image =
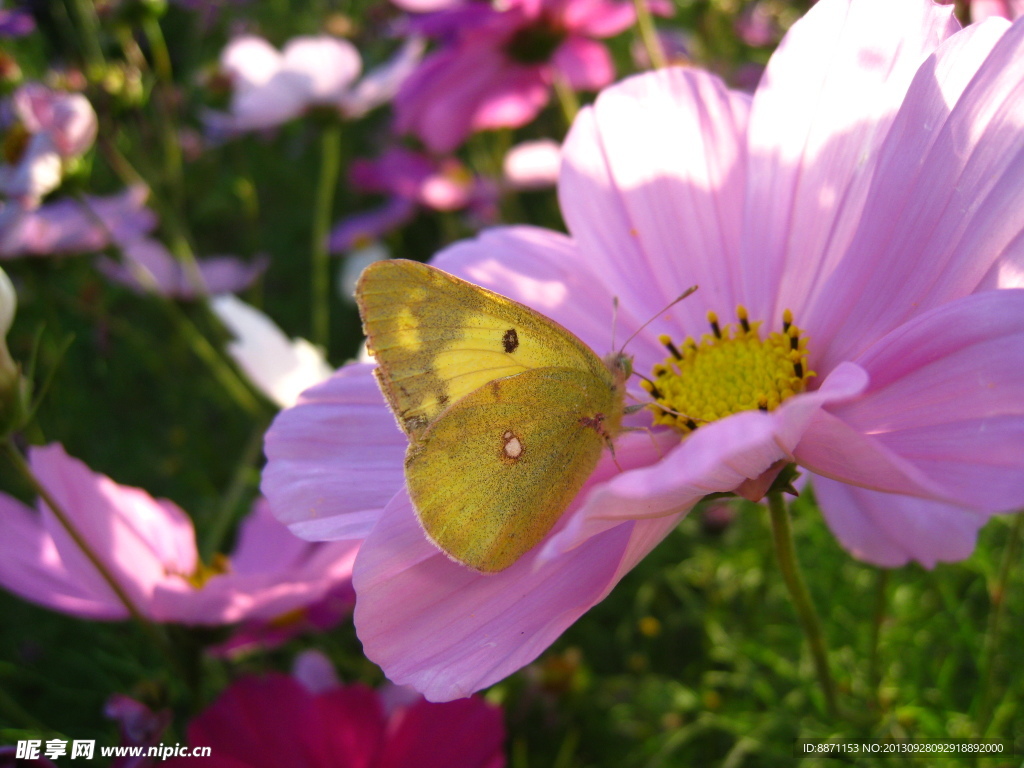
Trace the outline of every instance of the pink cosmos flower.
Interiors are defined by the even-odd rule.
[[[156,621],[204,625],[228,624],[248,619],[269,620],[317,601],[350,577],[356,544],[311,545],[297,540],[271,516],[264,500],[259,501],[242,525],[235,553],[208,566],[199,561],[191,519],[171,501],[154,499],[141,489],[118,485],[105,476],[91,472],[83,463],[68,456],[59,444],[31,449],[29,460],[35,474],[62,507],[131,600],[143,614]],[[89,619],[112,620],[127,618],[128,611],[43,502],[35,512],[9,496],[0,494],[0,584],[21,597],[58,611]]]
[[[119,194],[105,197],[86,196],[83,200],[65,199],[33,209],[27,209],[15,204],[0,206],[0,258],[10,258],[27,255],[40,256],[58,256],[99,251],[111,245],[134,241],[150,231],[156,224],[156,217],[145,205],[149,191],[143,186],[134,186]]]
[[[210,115],[210,122],[216,128],[234,132],[270,128],[296,118],[312,107],[320,106],[333,108],[351,117],[358,117],[392,98],[400,85],[418,63],[424,44],[418,39],[410,39],[389,62],[372,71],[360,83],[356,82],[363,66],[358,51],[347,41],[324,35],[293,38],[280,53],[264,39],[249,34],[232,40],[222,53],[220,65],[233,84],[230,115]]]
[[[420,698],[389,711],[380,694],[360,684],[332,687],[318,693],[309,690],[293,677],[273,672],[265,676],[240,678],[190,724],[188,731],[189,746],[210,746],[212,755],[203,760],[211,768],[267,768],[286,765],[295,768],[406,768],[500,768],[506,764],[502,746],[505,736],[501,710],[477,698],[437,705]],[[191,758],[174,758],[166,762],[168,768],[186,767],[196,764]]]
[[[1013,20],[1024,15],[1024,0],[971,0],[969,3],[972,22],[979,22],[991,17],[998,17]]]
[[[451,157],[440,159],[395,146],[374,160],[358,159],[351,164],[350,181],[353,188],[362,192],[388,195],[385,202],[373,209],[346,217],[335,226],[330,236],[330,251],[341,254],[396,229],[411,221],[420,207],[443,211],[456,211],[470,206],[481,208],[488,206],[493,198],[494,188],[472,174],[460,161]]]
[[[266,269],[270,259],[264,255],[247,262],[232,256],[217,256],[196,260],[195,270],[175,258],[161,242],[150,238],[139,238],[121,245],[123,259],[121,263],[105,257],[98,260],[97,267],[108,279],[126,286],[139,293],[154,292],[173,298],[188,300],[210,295],[242,291],[252,285]]]
[[[470,133],[486,129],[521,126],[532,120],[548,101],[552,84],[557,76],[576,90],[597,90],[613,81],[615,69],[606,48],[595,40],[619,34],[635,21],[633,4],[608,0],[513,0],[499,8],[472,3],[435,14],[429,21],[429,32],[446,40],[440,49],[427,56],[412,76],[403,84],[394,102],[398,132],[416,134],[432,151],[449,152],[458,147]]]
[[[86,152],[94,142],[97,130],[97,117],[89,101],[81,94],[54,91],[38,83],[29,83],[20,87],[10,99],[16,122],[7,130],[18,135],[13,139],[8,135],[5,149],[20,144],[12,162],[8,157],[10,164],[0,162],[0,193],[25,206],[33,207],[48,193],[59,186],[65,162]]]
[[[915,560],[928,567],[969,555],[978,529],[990,515],[1024,506],[1024,209],[1024,21],[991,20],[959,30],[951,9],[923,0],[821,0],[785,36],[752,100],[697,69],[665,70],[632,78],[608,90],[580,114],[564,145],[559,194],[570,236],[531,227],[498,228],[444,251],[435,265],[529,305],[560,322],[596,350],[608,349],[612,296],[618,296],[624,336],[654,315],[658,320],[631,343],[635,370],[650,375],[666,409],[627,418],[630,425],[657,424],[654,436],[626,432],[615,442],[619,469],[607,455],[547,539],[507,570],[487,577],[451,562],[425,538],[403,487],[405,442],[365,365],[350,365],[279,415],[267,436],[263,488],[276,515],[301,537],[320,539],[366,537],[354,567],[355,621],[365,652],[396,683],[411,684],[432,700],[452,699],[494,683],[532,660],[584,612],[596,603],[708,493],[732,491],[757,499],[785,462],[797,462],[810,477],[826,520],[842,544],[860,558],[889,567]],[[695,295],[659,316],[669,301],[695,283]]]

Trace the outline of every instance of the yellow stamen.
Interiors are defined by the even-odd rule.
[[[654,414],[654,423],[670,426],[686,434],[699,426],[745,410],[773,411],[780,403],[805,389],[808,380],[816,374],[808,368],[807,338],[793,322],[792,313],[787,309],[783,315],[783,331],[770,333],[765,340],[760,338],[760,321],[751,323],[746,308],[740,305],[736,311],[738,323],[721,326],[715,313],[709,311],[707,317],[713,333],[702,335],[699,343],[688,337],[679,349],[667,335],[659,338],[671,355],[653,367],[652,382],[644,381],[642,385],[656,400],[650,407]]]
[[[217,553],[213,557],[212,562],[209,566],[200,561],[192,574],[183,577],[190,585],[196,589],[202,588],[212,577],[230,572],[230,561],[225,555]]]

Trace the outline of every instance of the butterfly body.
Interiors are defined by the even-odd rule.
[[[570,331],[524,305],[418,262],[391,260],[369,266],[360,279],[357,296],[370,351],[377,359],[376,375],[384,395],[410,442],[404,465],[410,498],[427,536],[452,559],[484,573],[507,568],[546,536],[592,473],[605,447],[621,432],[629,358],[616,354],[603,361]]]

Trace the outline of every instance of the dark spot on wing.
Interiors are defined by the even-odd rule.
[[[450,399],[447,394],[441,394],[437,399],[438,404],[442,406],[446,405]]]
[[[502,338],[503,347],[505,352],[510,354],[516,351],[519,345],[518,335],[515,329],[511,328],[505,332]]]

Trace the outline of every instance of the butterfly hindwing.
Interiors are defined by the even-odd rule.
[[[600,420],[622,406],[619,397],[602,380],[569,368],[546,368],[492,381],[452,405],[411,444],[406,459],[406,475],[410,496],[426,534],[451,558],[479,571],[494,572],[510,566],[549,532],[595,468],[606,442],[600,428]]]
[[[565,367],[609,380],[607,369],[589,348],[557,323],[518,303],[416,261],[390,260],[368,266],[359,280],[357,296],[370,350],[378,362],[377,376],[401,427],[412,439],[419,435],[449,406],[493,380],[538,368]]]

